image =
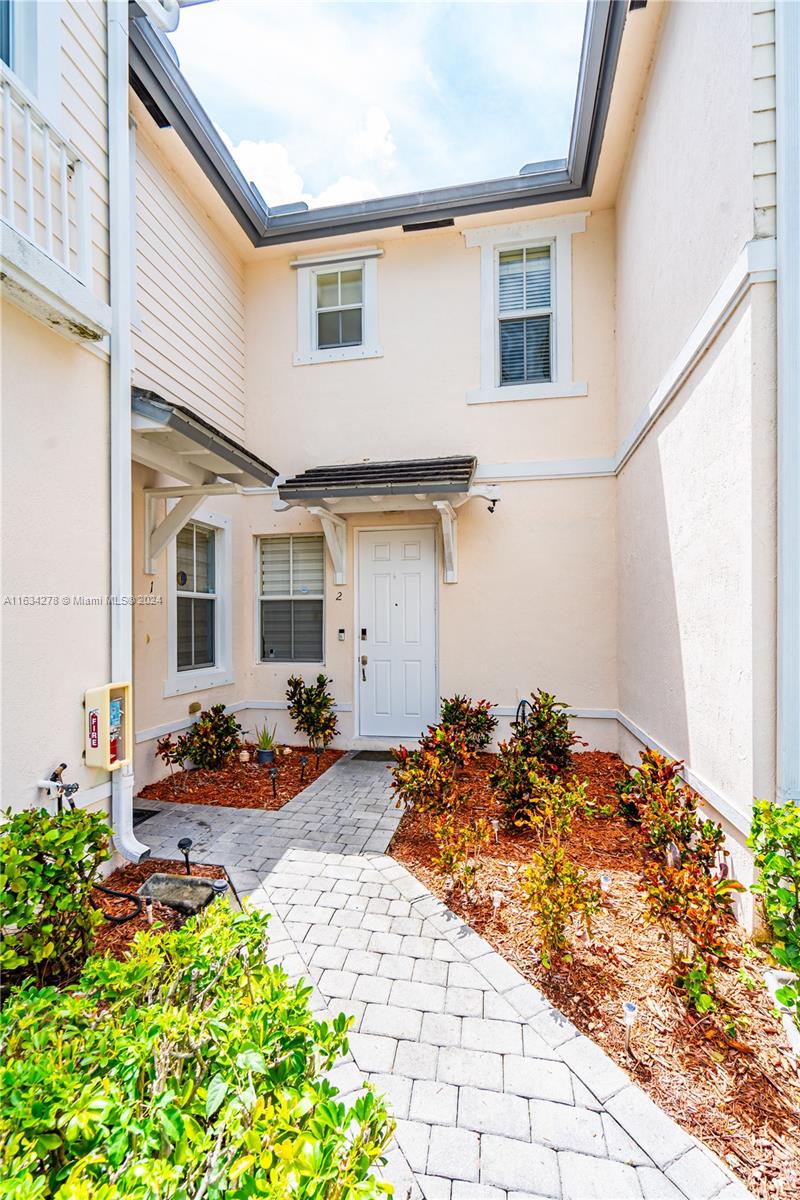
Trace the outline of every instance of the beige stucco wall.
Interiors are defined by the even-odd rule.
[[[610,211],[591,214],[585,233],[573,235],[573,378],[589,382],[588,397],[467,406],[466,393],[479,385],[480,251],[466,247],[460,228],[417,234],[364,234],[360,246],[380,246],[384,253],[377,263],[380,358],[299,366],[291,364],[297,345],[296,273],[288,264],[298,256],[297,246],[273,251],[246,268],[248,443],[286,475],[316,463],[472,452],[486,463],[610,454],[614,435],[614,291],[613,286],[614,220]],[[519,220],[544,220],[558,210],[543,208],[532,211],[490,215],[483,223],[494,226]],[[338,250],[341,244],[336,240],[299,249],[302,254]]]
[[[42,799],[34,784],[62,761],[69,763],[65,779],[80,783],[80,803],[103,801],[108,776],[83,767],[83,691],[109,681],[109,644],[108,393],[108,365],[100,357],[64,339],[13,306],[3,303],[2,315],[2,802],[17,808]],[[80,597],[99,599],[99,604],[80,605]],[[23,603],[23,597],[44,599],[42,603]]]
[[[295,247],[270,253],[245,268],[247,445],[287,474],[321,462],[475,453],[481,463],[611,454],[614,434],[614,372],[613,213],[603,211],[589,217],[586,233],[573,236],[574,377],[588,381],[587,397],[468,406],[465,395],[479,383],[479,251],[467,248],[460,230],[410,236],[365,237],[360,244],[384,247],[378,270],[379,335],[384,355],[379,359],[295,367],[291,358],[297,346]],[[548,687],[580,709],[612,710],[616,707],[615,534],[613,479],[504,482],[496,512],[489,515],[485,501],[474,500],[459,511],[459,583],[443,584],[439,544],[438,627],[439,690],[443,694],[461,690],[486,696],[509,710],[533,687]],[[138,782],[161,772],[153,758],[154,734],[165,726],[188,721],[190,703],[283,703],[287,677],[298,668],[308,676],[323,668],[333,678],[340,714],[341,745],[352,745],[356,736],[354,538],[358,527],[433,523],[433,512],[368,513],[348,518],[348,583],[337,587],[327,566],[324,665],[257,663],[255,545],[258,535],[305,530],[320,532],[320,523],[300,510],[275,513],[270,495],[214,500],[214,509],[232,516],[234,621],[233,684],[181,696],[165,696],[169,606],[166,555],[158,563],[152,587],[165,603],[136,610],[136,717]],[[143,487],[167,481],[136,467],[134,509],[134,591],[149,591],[151,577],[142,575]],[[598,718],[580,725],[593,744],[617,747],[616,723]],[[240,717],[247,728],[264,719],[278,720],[280,737],[292,734],[285,713],[255,708]]]
[[[682,384],[668,408],[642,442],[618,478],[619,598],[619,708],[648,738],[682,759],[734,822],[739,870],[748,870],[740,849],[754,793],[770,795],[774,786],[774,337],[774,284],[756,284],[728,316],[713,344]],[[761,84],[752,80],[762,59],[752,51],[758,34],[749,4],[679,4],[669,6],[619,199],[617,227],[617,357],[619,438],[625,439],[750,239],[768,229],[768,215],[756,229],[752,111]],[[623,731],[622,748],[633,759],[641,743]]]
[[[509,484],[495,513],[489,514],[485,502],[473,501],[459,515],[459,583],[442,583],[440,536],[437,532],[438,683],[441,695],[461,691],[488,697],[508,710],[534,687],[549,688],[578,709],[615,709],[616,701],[614,482],[604,479]],[[154,594],[163,596],[165,603],[136,609],[135,723],[141,739],[137,745],[136,770],[140,785],[164,772],[154,758],[155,734],[163,725],[188,723],[191,703],[252,703],[238,718],[248,730],[264,720],[277,723],[280,738],[295,740],[285,712],[258,707],[258,703],[281,704],[289,675],[298,671],[308,678],[323,669],[332,679],[335,698],[344,709],[339,715],[339,746],[356,745],[355,676],[358,625],[355,608],[354,557],[358,529],[434,523],[426,512],[361,515],[348,519],[348,581],[336,586],[329,562],[326,568],[325,611],[325,661],[321,664],[257,663],[256,618],[256,537],[273,533],[320,531],[318,522],[300,510],[276,514],[268,497],[246,497],[226,501],[233,514],[234,684],[180,696],[164,697],[167,657],[168,583],[164,556],[153,581]],[[579,731],[598,747],[617,749],[616,722],[599,719],[578,721]],[[134,556],[135,592],[148,592],[151,578],[142,575],[141,537],[136,534]],[[141,529],[142,494],[135,500],[134,529]],[[137,467],[137,483],[152,483],[155,478]],[[338,629],[345,629],[345,642],[338,641]]]
[[[686,3],[681,1],[667,7],[649,83],[620,190],[617,209],[617,306],[618,436],[624,438],[744,246],[753,235],[751,108],[751,4]]]

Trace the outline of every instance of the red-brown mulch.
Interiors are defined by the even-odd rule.
[[[141,789],[139,799],[243,808],[270,810],[279,809],[337,761],[346,751],[327,749],[321,755],[318,770],[314,753],[306,747],[281,747],[277,749],[274,764],[261,765],[255,761],[255,747],[247,745],[243,752],[250,755],[249,761],[243,762],[237,759],[220,768],[179,771]],[[276,766],[278,773],[275,782],[276,793],[273,797],[272,779],[269,774],[270,765]],[[300,759],[303,755],[308,759],[304,772]]]
[[[546,972],[539,961],[535,931],[518,883],[518,875],[529,860],[534,837],[529,831],[503,828],[503,810],[492,795],[487,776],[496,756],[483,754],[463,772],[466,797],[460,811],[466,823],[481,816],[501,819],[497,840],[486,851],[472,902],[466,902],[460,890],[452,892],[430,864],[436,847],[424,819],[414,812],[404,814],[389,851],[511,962],[587,1035],[604,1048],[671,1116],[715,1151],[757,1196],[774,1200],[800,1196],[800,1074],[761,978],[768,957],[751,943],[739,925],[731,934],[736,946],[729,963],[716,969],[723,1015],[736,1018],[736,1034],[726,1034],[721,1016],[691,1017],[672,987],[669,945],[656,926],[645,924],[643,896],[636,886],[641,862],[641,835],[619,816],[582,818],[575,821],[569,851],[595,882],[603,871],[612,878],[608,901],[595,920],[589,945],[573,938],[573,959]],[[614,805],[614,784],[625,772],[617,755],[593,751],[573,756],[575,774],[587,783],[589,797],[600,803]],[[623,1000],[636,1001],[639,1013],[632,1040],[632,1057],[625,1053],[621,1007]],[[504,899],[498,911],[493,908],[492,893],[500,891]],[[740,967],[758,984],[754,987],[740,977]]]
[[[176,928],[186,920],[185,915],[155,900],[152,905],[153,925],[148,922],[144,907],[141,914],[123,923],[105,922],[97,927],[93,952],[97,954],[108,954],[119,959],[124,958],[136,933],[144,929],[159,927],[163,932]],[[106,879],[102,880],[103,886],[120,891],[135,893],[142,883],[153,874],[159,872],[185,874],[185,863],[181,861],[158,859],[149,859],[139,864],[127,864],[113,871]],[[112,897],[94,888],[93,897],[105,913],[116,915],[127,915],[132,912],[132,904],[120,897]],[[224,867],[191,863],[191,875],[212,878],[226,878]]]

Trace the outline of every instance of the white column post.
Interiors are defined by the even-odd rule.
[[[787,2],[776,4],[777,267],[778,425],[778,662],[777,797],[784,802],[800,802],[800,469],[800,251],[800,4]]]

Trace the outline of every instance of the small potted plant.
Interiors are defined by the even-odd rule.
[[[257,731],[256,755],[258,763],[262,765],[270,764],[274,761],[275,753],[275,740],[277,724],[270,730],[266,722],[265,722],[262,728]]]

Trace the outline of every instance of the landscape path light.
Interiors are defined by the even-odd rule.
[[[178,841],[177,846],[178,850],[182,852],[185,862],[185,872],[187,876],[191,874],[191,868],[189,856],[189,852],[193,844],[192,839],[188,837],[184,837]]]
[[[630,1053],[630,1045],[632,1030],[636,1023],[638,1018],[638,1011],[637,1006],[634,1002],[626,1001],[623,1004],[623,1021],[625,1029],[625,1047],[626,1053]]]

